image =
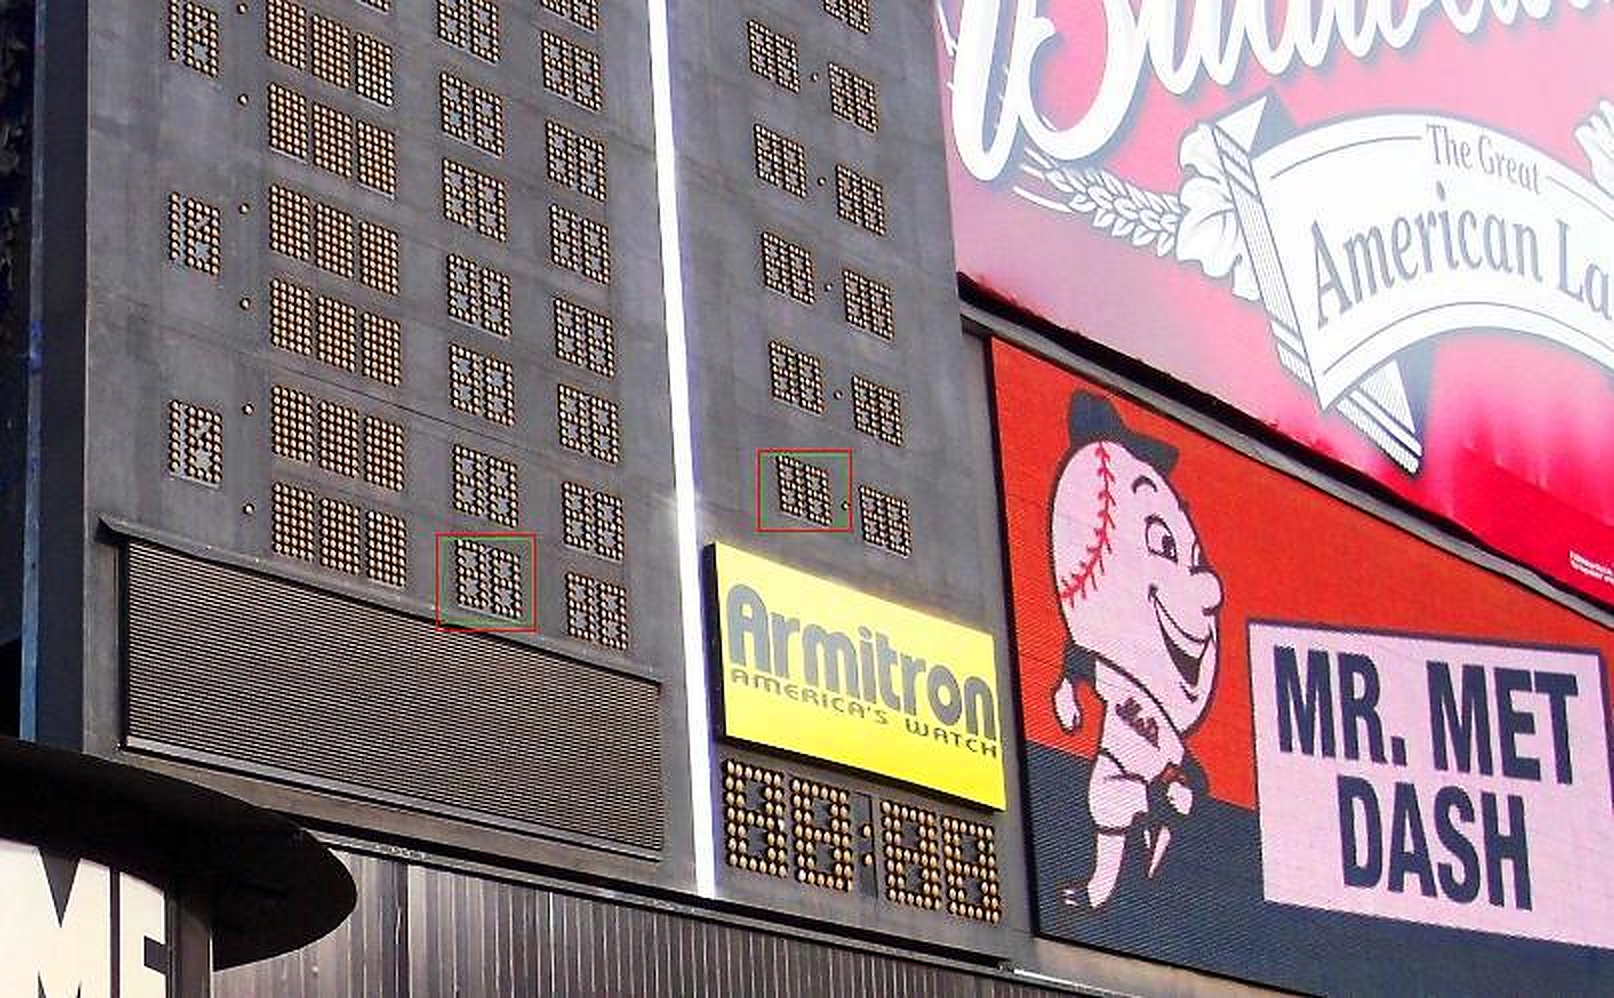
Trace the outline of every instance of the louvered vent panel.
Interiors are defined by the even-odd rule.
[[[132,739],[241,763],[242,769],[274,771],[368,797],[520,828],[557,830],[647,849],[660,849],[663,839],[659,691],[655,683],[602,670],[502,640],[482,636],[438,634],[430,623],[340,596],[130,541],[127,580],[128,729]]]

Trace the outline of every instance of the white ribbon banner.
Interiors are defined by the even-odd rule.
[[[1271,97],[1262,97],[1217,121],[1214,138],[1285,367],[1313,388],[1322,407],[1337,406],[1409,470],[1416,469],[1421,450],[1396,359],[1402,351],[1434,336],[1465,329],[1502,329],[1540,336],[1614,370],[1614,320],[1610,273],[1614,271],[1614,200],[1591,181],[1535,148],[1479,124],[1436,115],[1392,114],[1354,117],[1297,132]]]

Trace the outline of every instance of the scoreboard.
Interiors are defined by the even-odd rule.
[[[680,723],[678,643],[660,639],[676,621],[670,423],[646,14],[633,4],[262,0],[239,4],[178,0],[95,10],[88,33],[87,255],[80,292],[86,361],[81,385],[45,357],[48,390],[65,402],[79,392],[86,458],[81,468],[84,509],[82,615],[58,633],[82,632],[82,709],[50,735],[307,791],[296,800],[359,801],[376,822],[470,837],[497,829],[505,852],[541,834],[646,875],[665,859],[668,802],[688,779],[663,747]],[[599,766],[602,746],[616,745],[618,766]]]
[[[825,581],[785,607],[763,590],[770,613],[800,619],[804,643],[815,624],[856,639],[861,624],[900,643],[892,603],[924,610],[935,626],[988,624],[996,613],[984,587],[955,584],[991,574],[990,490],[978,464],[990,452],[956,386],[970,347],[959,331],[941,128],[925,54],[933,49],[932,13],[925,4],[767,0],[717,4],[682,0],[670,4],[673,119],[700,545],[719,545],[704,587],[728,592],[725,559],[756,556]],[[990,952],[1003,949],[1001,890],[1018,890],[1017,877],[999,884],[995,843],[1017,837],[1002,808],[1006,753],[989,762],[980,790],[890,766],[907,752],[930,753],[938,770],[971,765],[900,726],[920,719],[895,709],[889,725],[856,729],[856,719],[751,688],[742,709],[727,655],[710,672],[718,748],[711,767],[718,890],[722,896]],[[831,628],[826,616],[864,595],[872,612]],[[994,686],[1003,663],[987,638],[979,667]],[[757,749],[780,746],[796,757],[783,767]],[[867,774],[904,772],[895,785]]]
[[[1004,798],[1013,755],[996,691],[1007,689],[992,588],[950,584],[994,571],[984,391],[960,407],[955,372],[982,359],[960,328],[933,75],[910,66],[932,44],[929,12],[907,5],[546,0],[152,0],[52,16],[46,30],[84,29],[82,49],[46,43],[60,73],[81,73],[88,104],[46,84],[63,132],[82,128],[84,175],[50,188],[37,223],[48,246],[68,244],[81,205],[86,255],[54,254],[38,291],[52,302],[43,393],[67,418],[45,420],[46,490],[78,497],[45,516],[36,735],[203,780],[318,822],[771,908],[977,950],[1003,951],[1000,923],[1016,919],[1018,834]],[[895,699],[889,752],[919,752],[955,738],[929,766],[941,774],[966,742],[985,747],[967,784],[820,747],[760,737],[723,708],[722,670],[701,648],[719,624],[702,610],[712,582],[687,568],[722,544],[980,636],[969,663],[904,645],[885,609],[845,626],[878,631]]]
[[[1230,229],[1252,207],[1212,183],[1185,143],[1182,197],[1013,149],[1041,165],[978,185],[960,171],[948,59],[985,78],[992,4],[948,0],[56,0],[40,6],[26,582],[23,604],[23,733],[217,787],[340,836],[362,854],[361,896],[392,905],[411,883],[457,897],[447,864],[945,956],[1004,977],[1014,968],[1131,987],[1197,986],[1178,966],[1298,989],[1356,984],[1371,990],[1396,968],[1362,961],[1403,926],[1379,916],[1396,909],[1427,955],[1398,964],[1414,991],[1502,985],[1532,966],[1569,990],[1606,966],[1606,952],[1549,921],[1577,922],[1574,899],[1554,913],[1453,911],[1400,895],[1407,870],[1384,878],[1389,899],[1340,892],[1307,858],[1370,854],[1267,786],[1413,780],[1380,771],[1336,773],[1359,760],[1271,747],[1262,718],[1332,724],[1323,678],[1292,663],[1272,704],[1270,672],[1252,649],[1274,628],[1322,645],[1347,631],[1385,661],[1413,661],[1420,648],[1482,648],[1506,672],[1505,648],[1561,655],[1586,702],[1574,704],[1577,763],[1609,737],[1588,704],[1606,697],[1607,616],[1567,609],[1472,564],[1476,554],[1304,465],[1275,457],[1194,407],[1178,384],[1095,359],[1086,337],[1167,310],[1190,325],[1193,295],[1106,299],[1102,266],[1067,280],[1058,245],[1102,247],[1124,257],[1116,272],[1195,261],[1236,288],[1249,257]],[[1092,303],[1095,330],[1035,331],[961,301],[959,275],[1038,259],[1031,292]],[[1385,718],[1424,718],[1417,679],[1384,671]],[[1342,739],[1380,690],[1339,681]],[[1027,93],[982,110],[1046,134]],[[1537,837],[1535,870],[1574,869],[1569,841]],[[1431,710],[1485,708],[1485,689],[1467,679]],[[1044,82],[1017,48],[1013,66],[1039,86],[1080,76],[1053,58]],[[970,222],[1007,198],[1027,229]],[[1476,957],[1465,931],[1493,931],[1509,941]],[[1360,826],[1381,836],[1375,802],[1362,797]],[[1432,737],[1490,736],[1453,721]],[[1543,810],[1555,788],[1513,790]],[[1463,782],[1464,802],[1502,791]],[[1024,3],[1014,30],[1042,30]]]

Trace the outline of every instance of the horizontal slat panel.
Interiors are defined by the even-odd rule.
[[[964,968],[906,959],[899,955],[838,946],[781,930],[735,925],[463,873],[397,862],[349,857],[361,890],[353,925],[303,951],[215,976],[215,993],[222,998],[388,998],[402,981],[402,993],[421,998],[542,998],[546,996],[608,996],[626,998],[697,995],[750,996],[757,998],[1051,998],[1058,993]]]
[[[617,674],[481,634],[438,634],[429,622],[331,593],[209,562],[136,541],[127,548],[128,715],[130,736],[420,803],[653,849],[661,848],[663,831],[659,688],[651,681]]]

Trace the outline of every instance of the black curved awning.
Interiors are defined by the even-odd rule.
[[[87,859],[136,875],[179,899],[199,898],[211,919],[214,965],[220,969],[260,960],[299,948],[324,936],[346,918],[355,905],[355,885],[345,867],[326,847],[288,819],[235,798],[187,782],[95,757],[0,737],[0,837]]]

